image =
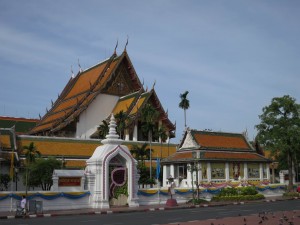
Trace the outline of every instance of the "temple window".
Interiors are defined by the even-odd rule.
[[[225,179],[225,163],[211,163],[211,178],[214,179]]]
[[[260,175],[259,170],[259,164],[257,163],[249,163],[248,166],[248,178],[251,179],[259,179]]]

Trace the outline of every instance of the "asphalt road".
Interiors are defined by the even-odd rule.
[[[2,220],[0,225],[64,225],[68,224],[73,225],[148,225],[172,223],[177,224],[178,221],[190,221],[212,219],[236,216],[242,216],[254,214],[261,212],[274,212],[283,211],[300,210],[300,203],[299,199],[294,201],[281,201],[240,205],[231,205],[219,207],[196,208],[184,209],[147,212],[126,213],[94,215],[63,216],[46,218],[14,219]]]

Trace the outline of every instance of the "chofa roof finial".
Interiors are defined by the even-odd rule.
[[[126,48],[128,44],[129,38],[128,34],[127,36],[127,40],[125,45],[124,52],[128,51],[126,49]]]
[[[118,46],[118,38],[117,41],[114,51],[114,55],[116,55],[116,50]]]
[[[79,71],[81,73],[83,71],[80,64],[79,59],[78,57],[78,61]]]

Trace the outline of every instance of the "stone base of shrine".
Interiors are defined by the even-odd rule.
[[[166,206],[171,207],[177,206],[178,205],[176,199],[168,199],[166,202]]]

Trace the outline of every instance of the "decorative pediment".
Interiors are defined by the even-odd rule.
[[[129,77],[128,71],[126,70],[125,66],[121,66],[123,67],[119,69],[116,72],[116,76],[114,80],[112,81],[107,90],[108,95],[109,94],[122,96],[127,95],[127,94],[132,92],[132,87],[130,86]]]
[[[189,149],[189,150],[192,149],[199,149],[200,147],[194,139],[193,135],[191,134],[190,130],[188,130],[182,145],[180,149],[180,150]]]

